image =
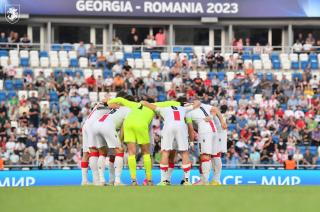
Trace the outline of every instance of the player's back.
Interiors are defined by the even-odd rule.
[[[185,124],[185,120],[186,114],[187,111],[185,107],[179,106],[172,106],[170,107],[159,108],[157,109],[164,121],[164,125]]]
[[[109,109],[107,107],[99,105],[98,105],[94,107],[90,113],[87,118],[84,122],[83,127],[85,127],[89,126],[93,123],[103,115],[109,111]]]
[[[198,128],[198,133],[204,133],[215,132],[216,130],[215,124],[211,121],[211,122],[204,121],[207,116],[210,116],[212,119],[211,112],[210,113],[212,106],[210,105],[205,104],[201,104],[201,106],[187,113],[186,118],[189,119],[190,119],[197,124]]]
[[[104,118],[110,122],[112,122],[115,127],[117,130],[120,129],[123,123],[123,122],[130,113],[131,111],[132,110],[127,107],[121,107],[118,109],[114,109],[105,114],[102,118],[103,120]]]

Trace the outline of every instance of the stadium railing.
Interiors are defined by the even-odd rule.
[[[201,49],[205,52],[208,52],[210,50],[217,52],[218,51],[222,53],[235,53],[239,52],[236,47],[232,46],[226,46],[216,45],[212,46],[204,45],[171,45],[155,46],[151,48],[145,45],[105,45],[99,44],[95,46],[98,51],[118,51],[129,52],[128,49],[131,49],[132,52],[164,52],[173,53],[177,52],[192,53],[197,49]],[[13,49],[18,50],[49,50],[58,51],[63,50],[70,51],[71,49],[76,50],[79,44],[61,43],[62,44],[48,43],[44,44],[36,43],[0,43],[0,49],[13,50]],[[272,46],[272,52],[279,53],[293,53],[294,51],[291,46]],[[320,46],[313,46],[310,51],[302,51],[299,53],[304,53],[315,52],[320,53]],[[243,46],[242,52],[249,52],[253,53],[253,49],[257,46]],[[89,44],[85,44],[85,48],[89,48]],[[266,46],[259,46],[263,50]]]

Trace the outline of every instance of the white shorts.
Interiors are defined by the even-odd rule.
[[[226,153],[227,151],[227,131],[225,130],[216,134],[216,142],[218,147],[218,151],[221,153]]]
[[[121,147],[121,145],[118,134],[115,129],[114,125],[110,122],[104,121],[106,122],[95,122],[92,127],[92,134],[90,132],[89,136],[89,144],[97,148],[102,148],[100,147],[106,146],[109,148],[117,148]],[[91,138],[90,136],[92,136],[92,140]]]
[[[82,151],[85,152],[89,152],[88,136],[87,131],[85,127],[83,127],[82,130]]]
[[[204,134],[199,134],[198,144],[199,148],[199,153],[202,154],[207,154],[211,155],[219,153],[218,152],[218,146],[216,143],[216,134],[214,133],[202,133]]]
[[[170,125],[172,126],[164,126],[164,127],[161,133],[162,135],[161,146],[161,150],[165,150],[170,151],[168,150],[187,151],[188,149],[188,134],[186,125],[173,125],[175,126]]]

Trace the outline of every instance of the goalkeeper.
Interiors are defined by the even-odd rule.
[[[131,108],[131,111],[125,120],[123,124],[124,136],[124,142],[127,144],[129,157],[128,158],[128,164],[131,178],[132,182],[132,185],[137,185],[136,176],[136,143],[141,147],[141,151],[143,155],[144,166],[146,173],[146,177],[148,185],[152,185],[152,163],[150,153],[150,143],[149,126],[155,114],[154,111],[144,106],[140,103],[134,102],[132,96],[127,96],[126,98],[120,97],[115,98],[108,101],[107,105],[118,105],[125,106]],[[160,102],[154,103],[157,107],[161,107],[180,106],[180,103],[175,101],[168,101],[164,102]]]

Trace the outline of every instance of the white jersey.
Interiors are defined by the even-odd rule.
[[[97,105],[97,106],[94,107],[86,119],[83,123],[83,127],[92,125],[96,120],[109,111],[111,111],[106,107]]]
[[[185,121],[186,113],[194,108],[192,107],[194,106],[189,106],[185,107],[179,106],[176,107],[174,106],[171,107],[157,108],[156,111],[159,112],[164,121],[164,126],[169,125],[184,124],[185,126]]]
[[[161,150],[167,150],[165,151],[176,149],[174,150],[183,151],[187,151],[188,149],[188,135],[187,126],[185,122],[185,120],[186,112],[193,109],[193,106],[183,107],[179,106],[177,107],[171,106],[173,107],[157,108],[157,113],[158,111],[164,120],[164,125],[161,133],[162,135],[161,146]]]
[[[101,116],[97,118],[98,122],[108,122],[113,124],[116,130],[120,129],[122,125],[124,120],[131,111],[132,110],[126,107],[121,107],[118,109],[113,109],[100,115]]]
[[[216,125],[215,125],[214,121],[207,122],[205,119],[208,115],[209,116],[212,118],[212,116],[210,112],[212,107],[211,105],[201,104],[201,106],[187,113],[186,118],[187,118],[187,122],[189,122],[189,119],[196,123],[198,127],[198,132],[199,134],[212,133],[216,133],[217,131]]]

